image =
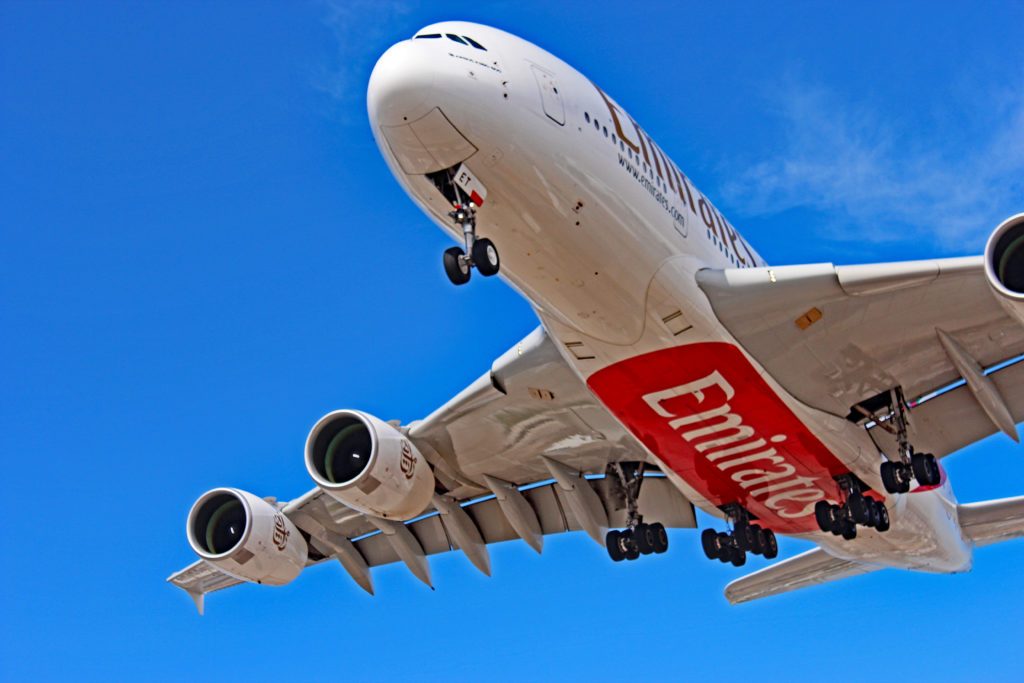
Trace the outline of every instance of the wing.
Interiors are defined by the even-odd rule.
[[[735,604],[836,580],[868,573],[881,568],[831,556],[820,547],[789,559],[784,560],[734,581],[726,587],[725,594],[730,603]],[[958,505],[958,519],[965,534],[977,547],[1024,537],[1024,496],[1018,497]]]
[[[602,546],[604,529],[625,526],[628,509],[619,476],[604,476],[612,463],[643,463],[648,452],[606,412],[567,364],[541,327],[493,363],[491,370],[427,418],[399,428],[433,465],[435,476],[446,492],[435,494],[432,504],[422,516],[405,524],[373,518],[345,506],[316,488],[279,508],[300,530],[309,543],[309,565],[336,558],[359,586],[372,593],[371,567],[401,561],[423,582],[432,584],[427,556],[460,549],[476,567],[490,574],[489,544],[521,538],[540,552],[544,535],[583,529]],[[626,479],[639,485],[639,513],[670,528],[695,528],[694,508],[665,477],[646,464],[645,468],[628,467]],[[201,560],[167,579],[190,594],[202,613],[204,594],[243,583]]]
[[[820,548],[816,548],[791,558],[784,560],[734,581],[727,585],[724,594],[732,605],[840,579],[868,573],[880,568],[834,557]]]
[[[708,270],[698,272],[698,283],[708,297],[718,318],[754,358],[795,397],[822,410],[858,421],[857,405],[869,405],[872,399],[899,386],[909,400],[944,392],[932,402],[911,401],[918,436],[935,455],[944,455],[1000,429],[1016,439],[1015,423],[1024,419],[1024,364],[1002,366],[1024,354],[1024,326],[1008,316],[991,291],[984,275],[982,257],[839,267],[829,264],[746,269]]]

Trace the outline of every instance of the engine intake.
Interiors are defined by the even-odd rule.
[[[362,512],[380,517],[405,521],[419,515],[429,503],[434,489],[434,477],[423,457],[412,443],[394,427],[368,414],[351,410],[343,410],[330,413],[317,422],[308,436],[305,449],[305,465],[316,484],[330,496],[345,505]]]
[[[246,581],[272,585],[284,585],[293,580],[306,565],[308,550],[306,541],[291,521],[277,508],[266,501],[247,492],[230,488],[217,488],[202,495],[190,510],[187,523],[187,535],[190,546],[200,557],[226,573]]]
[[[986,278],[1003,306],[1011,315],[1024,324],[1024,212],[1007,219],[991,235],[986,245],[984,258]]]

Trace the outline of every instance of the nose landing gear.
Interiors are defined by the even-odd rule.
[[[453,247],[444,252],[443,262],[446,274],[452,283],[458,285],[466,283],[470,278],[471,268],[475,267],[484,276],[493,276],[500,270],[500,259],[496,248],[489,238],[476,238],[476,205],[470,201],[463,205],[458,205],[448,214],[463,230],[465,248]]]

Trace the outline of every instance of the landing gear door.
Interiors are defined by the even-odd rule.
[[[531,65],[536,80],[539,88],[543,110],[549,118],[560,125],[565,125],[565,111],[563,101],[559,91],[557,82],[552,74],[535,65]]]

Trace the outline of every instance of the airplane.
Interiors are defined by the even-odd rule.
[[[443,268],[454,285],[497,274],[530,302],[541,323],[460,393],[423,419],[403,424],[355,410],[335,410],[315,423],[304,445],[304,462],[315,487],[289,503],[232,488],[216,488],[200,496],[187,515],[187,539],[199,560],[168,578],[204,608],[205,594],[246,582],[283,586],[312,565],[336,558],[359,586],[373,593],[371,567],[400,561],[431,587],[430,555],[456,550],[489,576],[489,544],[520,538],[539,553],[547,534],[583,530],[618,562],[668,550],[668,529],[697,529],[697,508],[717,521],[693,537],[709,560],[743,567],[749,554],[777,557],[777,533],[814,542],[817,547],[730,582],[724,596],[734,604],[886,568],[948,573],[970,571],[976,547],[1024,536],[1024,497],[959,504],[940,459],[998,431],[1018,443],[1024,403],[1024,213],[1009,217],[991,233],[982,256],[845,266],[830,263],[770,266],[617,101],[572,67],[526,40],[480,24],[452,21],[429,25],[382,54],[368,82],[368,112],[377,145],[399,184],[422,211],[458,243],[443,253]]]

